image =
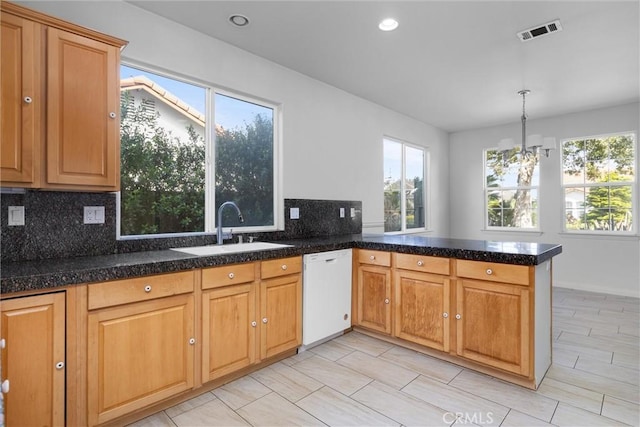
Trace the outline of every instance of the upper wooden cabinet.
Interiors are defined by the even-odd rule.
[[[10,3],[2,2],[2,157],[0,180],[2,186],[87,191],[113,191],[119,189],[120,174],[119,109],[119,52],[125,41],[86,29]]]
[[[2,107],[1,120],[1,140],[0,175],[3,185],[10,185],[20,187],[36,187],[40,181],[40,159],[42,114],[43,110],[41,48],[43,26],[37,23],[8,13],[1,13],[1,54],[0,71]],[[4,1],[2,7],[4,12]]]

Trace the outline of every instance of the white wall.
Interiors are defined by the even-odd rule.
[[[383,224],[383,180],[382,137],[387,135],[428,147],[433,159],[430,175],[432,200],[438,204],[432,210],[431,224],[435,235],[445,235],[448,231],[448,160],[447,133],[431,126],[399,114],[202,34],[122,2],[104,1],[78,2],[20,2],[26,6],[90,28],[128,40],[129,44],[122,53],[122,58],[182,74],[227,89],[282,104],[284,129],[284,188],[284,198],[362,200],[364,231],[381,231]]]
[[[541,234],[484,231],[483,150],[487,148],[495,148],[500,138],[512,137],[519,141],[521,128],[519,122],[507,125],[450,134],[450,216],[451,237],[490,240],[512,240],[563,244],[563,254],[554,258],[555,286],[640,297],[640,243],[638,237],[624,237],[578,236],[562,233],[563,209],[561,183],[561,150],[552,151],[549,158],[542,157],[540,175],[540,220]],[[558,141],[565,138],[597,135],[625,131],[638,131],[640,113],[638,104],[625,105],[544,119],[527,121],[527,132],[557,137]],[[635,225],[637,231],[639,225],[636,212]],[[636,195],[640,196],[640,191],[636,190]]]

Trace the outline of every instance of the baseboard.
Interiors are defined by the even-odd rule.
[[[589,284],[579,283],[574,283],[554,280],[553,285],[554,287],[561,288],[571,289],[590,292],[607,294],[621,296],[629,297],[640,298],[640,288],[635,290],[616,289],[614,288]]]

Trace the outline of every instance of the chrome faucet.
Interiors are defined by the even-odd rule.
[[[217,239],[217,244],[222,246],[224,239],[229,239],[233,236],[231,232],[227,233],[223,233],[222,228],[222,216],[223,211],[226,206],[232,206],[236,209],[240,223],[244,222],[243,216],[240,210],[236,204],[230,200],[226,202],[222,203],[218,210]]]

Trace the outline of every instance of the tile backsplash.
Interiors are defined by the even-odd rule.
[[[100,255],[210,244],[215,243],[215,235],[163,238],[148,238],[116,240],[116,193],[55,192],[27,190],[23,193],[0,193],[0,224],[1,230],[0,251],[3,262]],[[280,240],[350,234],[360,234],[362,230],[362,202],[356,201],[316,200],[302,199],[285,199],[285,230],[265,233],[249,233],[261,240]],[[83,224],[84,206],[105,206],[105,224]],[[25,206],[25,226],[8,226],[8,206]],[[298,208],[299,219],[290,219],[291,208]],[[344,217],[340,216],[340,208],[344,209]]]

